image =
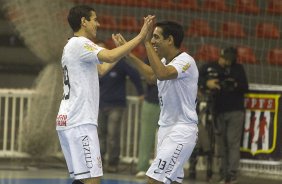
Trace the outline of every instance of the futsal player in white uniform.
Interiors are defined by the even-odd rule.
[[[75,179],[72,184],[99,184],[100,178],[103,174],[97,130],[98,122],[97,124],[99,100],[99,89],[98,74],[103,75],[112,67],[114,62],[119,60],[127,54],[136,46],[145,39],[148,30],[152,27],[154,16],[149,16],[144,19],[144,24],[139,34],[127,44],[112,50],[107,50],[96,45],[93,41],[96,37],[97,28],[100,26],[94,9],[88,6],[82,5],[78,5],[71,9],[68,16],[68,21],[74,33],[74,37],[70,38],[64,49],[62,56],[62,65],[64,76],[64,93],[59,110],[56,122],[58,134],[63,153],[65,157],[70,176]]]
[[[147,172],[148,179],[148,183],[182,183],[184,176],[184,172],[183,168],[190,156],[196,144],[198,131],[197,125],[198,121],[196,110],[196,100],[198,85],[198,70],[195,62],[193,58],[185,52],[181,52],[180,48],[184,35],[183,27],[177,23],[168,21],[156,23],[153,33],[148,34],[145,42],[145,46],[149,60],[150,66],[145,64],[131,53],[129,56],[130,61],[146,79],[152,82],[157,82],[158,88],[160,105],[161,109],[160,117],[158,122],[159,126],[157,141],[157,150],[156,157]],[[121,45],[127,43],[121,35],[116,35],[114,38],[116,44]]]

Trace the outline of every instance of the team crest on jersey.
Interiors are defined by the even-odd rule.
[[[56,122],[57,126],[67,126],[67,115],[58,115],[56,119]]]
[[[191,65],[189,63],[187,64],[186,65],[182,67],[182,73],[183,73],[188,70],[188,69]]]
[[[87,43],[85,43],[84,46],[85,49],[89,51],[93,51],[97,49],[94,47],[94,46]]]

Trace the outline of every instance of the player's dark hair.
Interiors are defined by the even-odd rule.
[[[89,21],[91,16],[91,11],[96,11],[93,8],[86,5],[78,5],[70,9],[67,19],[68,19],[68,22],[73,31],[76,32],[81,28],[81,18],[84,17],[85,17],[85,19]]]
[[[184,37],[184,31],[183,26],[176,22],[170,21],[161,21],[156,23],[155,26],[158,27],[162,28],[163,33],[162,34],[165,39],[166,39],[171,35],[173,37],[174,41],[174,45],[176,48],[180,48],[182,42]]]

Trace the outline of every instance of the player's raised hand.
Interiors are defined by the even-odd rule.
[[[151,42],[152,37],[153,33],[153,24],[148,30],[147,34],[144,40],[144,42]]]
[[[112,34],[112,39],[116,47],[120,46],[118,39],[119,39],[117,35],[119,34]]]
[[[125,38],[119,33],[117,34],[112,34],[112,38],[114,42],[117,47],[123,45],[127,42]]]
[[[155,18],[155,16],[153,15],[149,15],[146,17],[144,17],[144,23],[140,31],[139,35],[140,35],[142,39],[145,39],[147,35],[148,32],[151,31],[152,31],[153,26]]]

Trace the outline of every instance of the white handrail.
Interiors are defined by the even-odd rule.
[[[31,95],[35,92],[33,90],[25,89],[0,89],[0,128],[1,132],[0,137],[0,148],[0,157],[26,157],[29,155],[23,152],[22,153],[22,148],[21,141],[18,141],[22,138],[23,119],[25,111],[29,109],[31,99]]]

